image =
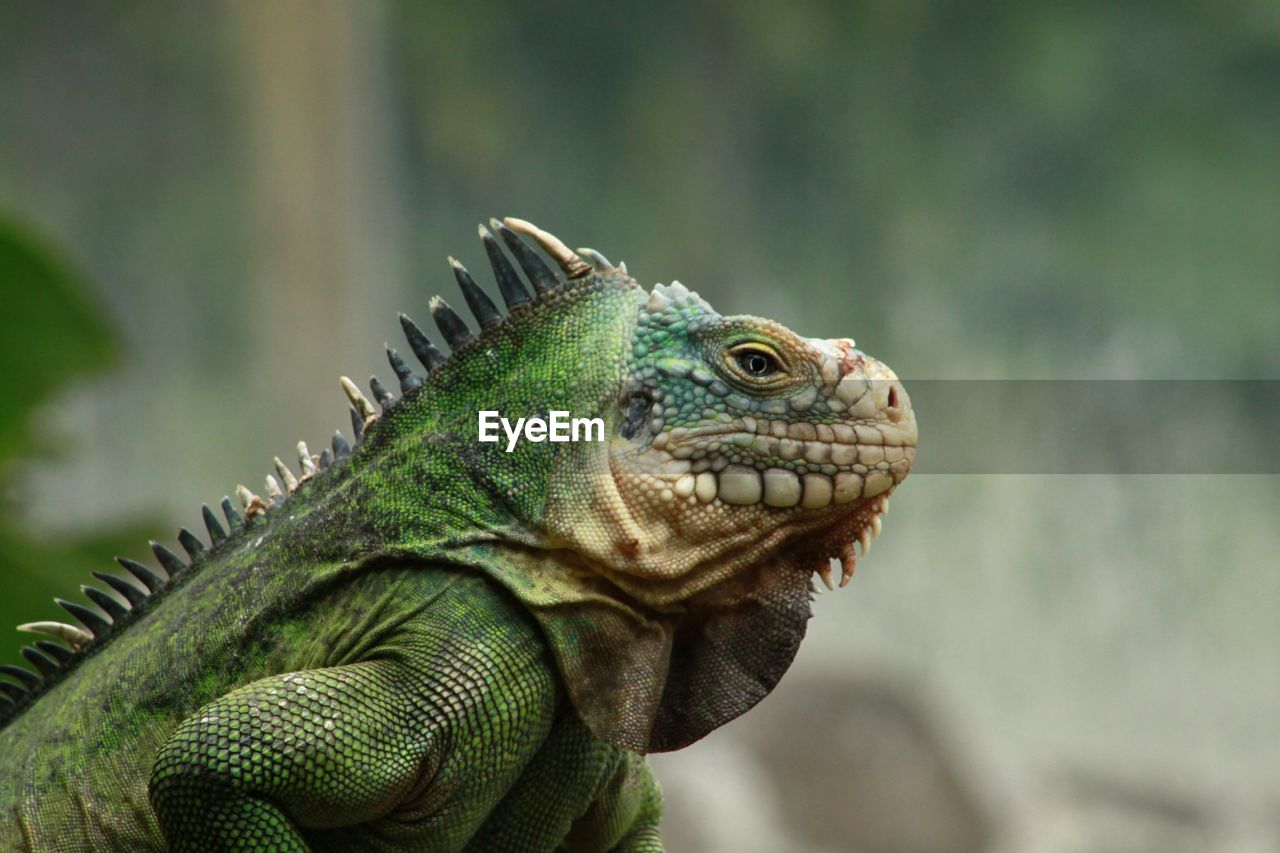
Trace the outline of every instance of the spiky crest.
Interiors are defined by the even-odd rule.
[[[190,558],[190,565],[162,543],[149,544],[164,573],[129,558],[116,557],[132,579],[95,570],[92,574],[116,594],[83,584],[81,591],[98,609],[60,598],[54,600],[81,624],[41,621],[18,625],[20,631],[44,635],[65,642],[66,646],[44,638],[20,649],[23,656],[39,673],[11,664],[0,665],[0,687],[0,728],[7,724],[80,661],[105,647],[115,632],[132,622],[172,587],[174,579],[207,562],[227,548],[238,547],[240,537],[267,525],[266,517],[309,482],[351,457],[374,427],[412,393],[429,393],[430,379],[415,373],[389,345],[387,356],[403,394],[397,399],[375,375],[369,383],[381,413],[347,376],[339,379],[351,406],[354,441],[350,444],[339,431],[322,454],[314,457],[303,442],[298,443],[299,476],[277,456],[274,460],[276,475],[266,477],[266,500],[240,484],[235,491],[244,513],[237,512],[228,497],[219,504],[228,523],[225,530],[209,506],[202,506],[202,518],[209,535],[209,545],[184,527],[177,537]],[[482,224],[478,230],[499,291],[510,314],[525,311],[559,291],[589,278],[594,273],[625,273],[625,265],[612,266],[603,255],[591,249],[569,250],[561,240],[522,219],[490,220],[490,224],[517,263],[513,265],[490,232]],[[507,319],[462,265],[450,258],[456,281],[480,329],[473,334],[461,317],[438,296],[430,301],[431,314],[453,354],[446,357],[407,315],[398,315],[408,344],[431,377],[456,354],[483,340]],[[564,281],[520,235],[531,238],[562,271]],[[515,269],[522,270],[533,290],[532,296]]]

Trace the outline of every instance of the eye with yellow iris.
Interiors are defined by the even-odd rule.
[[[735,372],[745,378],[758,382],[767,382],[781,378],[786,375],[782,359],[775,349],[765,344],[758,342],[749,342],[730,347],[726,353],[727,361],[735,368]]]

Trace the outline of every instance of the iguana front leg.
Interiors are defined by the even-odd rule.
[[[659,825],[662,811],[662,793],[643,756],[596,739],[571,707],[565,707],[544,744],[468,846],[469,851],[561,849],[578,853],[613,851],[620,853],[662,853]]]
[[[177,850],[266,848],[284,850],[335,845],[443,850],[457,849],[474,833],[543,742],[552,724],[558,697],[552,669],[538,638],[513,619],[511,638],[482,649],[458,636],[425,636],[378,659],[263,678],[215,700],[187,718],[160,751],[150,780],[150,798],[167,841]]]

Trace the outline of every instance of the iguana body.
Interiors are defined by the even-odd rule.
[[[442,301],[432,300],[434,318],[454,352],[447,360],[403,317],[412,347],[429,371],[424,381],[389,352],[404,394],[397,400],[374,380],[381,415],[348,383],[358,441],[315,458],[300,445],[301,477],[277,463],[287,493],[259,498],[241,487],[243,518],[224,501],[230,533],[206,510],[211,546],[183,531],[191,565],[158,548],[171,576],[122,561],[153,593],[110,580],[134,605],[91,591],[108,616],[70,606],[88,629],[47,623],[31,626],[72,643],[24,652],[43,675],[11,673],[0,715],[0,849],[482,849],[659,850],[660,794],[640,754],[683,746],[749,708],[778,682],[803,636],[813,571],[829,582],[828,556],[843,556],[848,577],[859,537],[866,549],[891,491],[911,467],[917,430],[905,393],[887,368],[853,349],[851,341],[806,340],[767,320],[721,317],[678,284],[648,293],[596,253],[580,250],[590,263],[526,222],[493,223],[534,288],[531,296],[491,235],[481,232],[510,316],[502,317],[459,265],[454,270],[482,330],[474,336]],[[554,410],[604,419],[604,442],[478,442],[477,411],[495,409],[514,419]],[[562,281],[511,229],[533,237],[565,273]]]

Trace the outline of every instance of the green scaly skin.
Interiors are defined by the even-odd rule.
[[[302,450],[302,476],[285,499],[264,500],[244,490],[245,520],[201,551],[161,589],[107,626],[41,628],[71,641],[75,654],[28,692],[9,681],[0,714],[0,850],[95,849],[660,850],[661,797],[642,754],[684,746],[751,707],[778,682],[804,634],[814,571],[830,583],[828,557],[842,557],[847,581],[859,538],[864,551],[914,457],[916,426],[905,392],[888,368],[855,350],[851,340],[807,340],[766,319],[721,316],[679,284],[643,291],[624,270],[583,249],[591,264],[527,222],[494,223],[538,293],[530,302],[509,289],[515,268],[485,236],[510,312],[465,341],[447,308],[432,307],[455,351],[446,362],[415,346],[430,369],[425,381],[401,371],[403,396],[377,411],[353,388],[348,389],[365,430],[350,457],[318,460]],[[557,409],[605,420],[605,441],[486,443],[477,441],[477,412],[484,408],[514,419]],[[562,268],[563,280],[553,275],[515,232],[531,237]]]

